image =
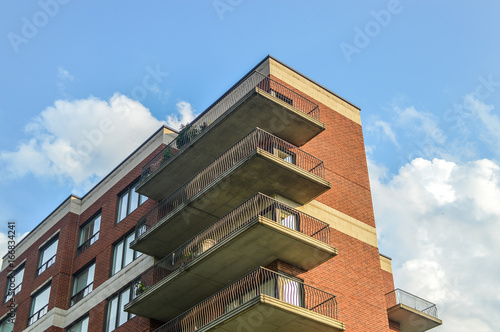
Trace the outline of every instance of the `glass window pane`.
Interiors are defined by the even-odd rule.
[[[12,332],[15,325],[7,320],[5,320],[0,326],[0,332]]]
[[[132,262],[134,258],[134,250],[130,248],[130,244],[135,238],[135,233],[133,233],[127,237],[125,243],[125,254],[123,266],[125,266]]]
[[[123,247],[124,243],[123,241],[116,245],[114,249],[113,261],[114,261],[113,265],[113,269],[112,274],[114,274],[121,270],[122,266],[123,254]]]
[[[119,212],[118,216],[119,216],[118,220],[120,221],[124,219],[127,215],[128,199],[129,194],[126,192],[120,197],[119,202]]]
[[[139,194],[135,191],[135,187],[133,188],[131,188],[130,200],[131,200],[130,204],[130,208],[129,213],[130,213],[136,209],[139,205]]]
[[[100,214],[93,222],[93,230],[92,235],[95,235],[98,231],[99,233],[100,228],[101,216]]]
[[[56,255],[58,240],[57,240],[53,242],[53,243],[43,250],[41,258],[40,266],[44,264],[48,261],[54,256]]]
[[[30,316],[37,312],[47,305],[49,301],[50,291],[51,287],[50,286],[44,290],[35,297],[33,299],[31,309]]]
[[[80,321],[80,322],[69,329],[68,332],[88,332],[88,325],[89,317],[86,317],[84,320]]]
[[[110,301],[108,305],[107,322],[108,322],[107,329],[108,332],[113,331],[116,327],[117,318],[118,304],[118,296],[117,296]]]
[[[94,278],[95,264],[92,264],[90,267],[75,277],[74,282],[73,291],[72,295],[74,295],[79,292],[86,288],[86,287],[92,283]]]
[[[120,294],[120,313],[118,323],[118,327],[128,321],[128,313],[123,309],[125,305],[129,302],[130,296],[130,289],[127,289]]]

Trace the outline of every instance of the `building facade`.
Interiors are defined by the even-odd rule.
[[[269,55],[191,123],[179,132],[162,127],[82,198],[70,196],[14,248],[3,260],[0,289],[4,296],[0,314],[0,331],[287,331],[400,331],[409,332],[426,331],[441,324],[435,305],[394,287],[390,258],[379,254],[359,108]]]

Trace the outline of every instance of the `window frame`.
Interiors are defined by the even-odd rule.
[[[12,324],[12,328],[14,328],[15,322],[15,314],[12,318],[12,314],[9,312],[6,317],[5,317],[1,320],[0,321],[0,332],[2,328],[2,324],[7,323],[8,323]],[[11,321],[13,318],[14,322]],[[16,309],[17,311],[17,308]]]
[[[93,286],[95,277],[95,267],[96,263],[95,259],[93,260],[87,264],[77,272],[73,274],[72,279],[71,292],[70,303],[70,307],[74,306],[77,303],[92,292],[94,288]],[[77,280],[77,278],[90,269],[93,265],[94,271],[92,277],[92,282],[88,283],[85,287],[75,293],[74,294],[75,288],[75,283]],[[89,288],[91,289],[85,295],[85,289],[86,291],[88,287]],[[77,297],[78,295],[78,298],[73,303],[73,298]],[[79,293],[83,293],[84,294],[80,297]]]
[[[29,327],[35,323],[47,314],[50,301],[51,289],[51,282],[48,282],[47,284],[30,296],[30,306],[27,326]],[[47,304],[46,304],[40,309],[36,312],[33,313],[34,307],[33,309],[34,300],[41,294],[47,290],[48,288],[49,290]],[[36,320],[32,321],[32,319],[36,314],[38,317]],[[40,316],[40,312],[44,311],[45,309],[45,312]]]
[[[66,327],[65,330],[67,332],[71,332],[70,330],[87,319],[88,320],[87,327],[88,327],[89,321],[89,313],[87,313],[81,317],[77,320]],[[88,332],[88,329],[87,330],[86,332]]]
[[[134,238],[130,243],[136,239],[135,228],[123,236],[117,241],[112,245],[112,256],[110,270],[110,277],[115,275],[142,255],[139,251],[133,250],[133,258],[129,263],[124,265],[125,259],[124,261],[125,254],[127,251],[126,243],[128,238],[133,234]],[[115,261],[118,256],[115,252],[116,248],[121,244],[119,243],[123,243],[121,254],[121,262],[119,270],[115,271]]]
[[[105,320],[104,331],[109,332],[113,331],[117,329],[121,326],[125,324],[136,316],[136,315],[126,312],[127,318],[122,324],[118,325],[121,313],[120,308],[122,308],[136,297],[135,286],[139,280],[135,280],[115,293],[107,299],[106,304]],[[114,318],[114,328],[110,329],[111,317],[110,313],[112,300],[117,300],[116,310]],[[129,298],[128,302],[122,305],[122,296],[127,290],[129,293]]]
[[[78,244],[77,249],[76,256],[78,256],[82,253],[98,240],[99,238],[100,229],[102,221],[102,211],[101,209],[91,217],[83,224],[79,227],[78,240]],[[83,231],[92,224],[95,225],[95,221],[99,218],[99,229],[95,232],[89,238],[83,242],[81,242],[82,238]]]
[[[148,200],[147,196],[135,192],[135,189],[139,183],[139,178],[138,178],[132,182],[124,189],[117,195],[117,205],[115,223],[116,225],[122,221],[129,215]],[[131,210],[131,198],[134,192],[137,196],[137,205]],[[125,214],[122,218],[122,211],[123,209],[122,198],[127,195],[127,205]]]
[[[59,233],[52,238],[45,244],[39,248],[38,252],[39,252],[36,272],[36,276],[40,275],[44,272],[51,266],[55,264],[57,253],[58,248]],[[51,246],[55,243],[56,241],[57,243],[55,251],[55,254],[51,257],[44,263],[42,264],[43,257],[43,253]],[[45,268],[42,270],[43,266]]]
[[[18,266],[14,271],[10,272],[7,276],[6,291],[4,295],[4,299],[3,303],[5,303],[11,299],[15,296],[21,291],[22,287],[21,287],[23,282],[25,269],[25,262],[24,262]],[[13,288],[12,290],[12,294],[10,294],[11,290],[11,286],[10,288],[12,276],[14,276],[14,283],[15,285],[15,280],[17,276],[22,269],[23,273],[23,276],[20,283]],[[15,289],[19,288],[17,291]]]

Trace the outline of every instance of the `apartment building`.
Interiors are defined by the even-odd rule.
[[[5,296],[0,312],[0,331],[264,331],[288,332],[299,331],[385,331],[421,332],[442,324],[434,304],[394,287],[390,258],[379,254],[360,117],[358,107],[269,55],[191,123],[178,132],[163,126],[83,197],[70,196],[16,246],[14,263],[3,257],[0,290]]]

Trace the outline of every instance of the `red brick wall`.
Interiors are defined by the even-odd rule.
[[[134,228],[138,219],[158,203],[150,199],[119,223],[115,225],[118,194],[132,182],[140,176],[142,165],[160,151],[162,147],[160,147],[149,156],[79,216],[69,212],[47,232],[40,237],[30,248],[16,258],[16,265],[26,259],[24,276],[20,293],[14,297],[17,306],[15,332],[23,330],[27,325],[31,300],[30,294],[38,287],[52,277],[48,312],[55,307],[63,309],[69,309],[73,274],[90,262],[95,259],[96,263],[94,282],[94,290],[110,277],[110,271],[112,251],[112,244]],[[79,227],[101,209],[102,213],[99,239],[80,255],[76,257]],[[52,236],[60,228],[56,262],[39,276],[35,277],[38,259],[38,247]],[[105,317],[106,300],[92,309],[89,314],[89,331],[102,331]],[[147,331],[150,326],[149,319],[141,318],[133,318],[130,323],[134,331]],[[0,293],[3,299],[5,292],[8,268],[0,273]],[[10,310],[7,303],[0,306],[0,317]],[[65,330],[53,327],[47,331],[63,331]]]
[[[331,243],[339,250],[339,254],[325,263],[297,276],[303,279],[305,283],[336,295],[338,308],[338,320],[346,324],[346,331],[353,332],[390,332],[385,301],[385,295],[389,277],[382,275],[378,249],[341,232],[332,229]],[[326,179],[331,182],[332,188],[320,196],[316,200],[374,227],[375,225],[363,136],[361,126],[296,89],[272,76],[272,78],[318,104],[321,112],[321,120],[326,126],[326,130],[300,148],[325,162]]]
[[[394,290],[395,288],[394,283],[393,274],[384,270],[382,270],[382,274],[384,285],[384,293],[386,294]]]
[[[371,226],[375,226],[368,173],[362,130],[361,126],[289,85],[272,76],[270,77],[289,88],[305,96],[310,100],[319,105],[321,120],[327,129],[300,148],[324,161],[326,172],[326,179],[331,182],[333,188],[320,196],[316,200],[357,219]]]

